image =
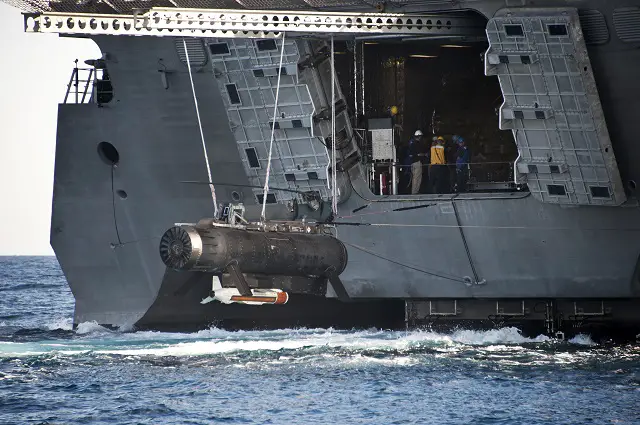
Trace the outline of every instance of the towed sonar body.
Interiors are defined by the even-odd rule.
[[[294,224],[293,226],[282,223],[268,226],[262,223],[246,226],[215,219],[204,219],[195,225],[179,225],[169,228],[162,237],[159,245],[160,257],[166,266],[176,271],[196,271],[210,273],[213,277],[212,293],[201,303],[207,303],[215,300],[226,304],[239,303],[251,305],[286,304],[289,299],[288,293],[277,287],[252,288],[244,275],[258,275],[268,282],[273,282],[272,276],[304,278],[312,282],[319,280],[329,281],[340,298],[345,300],[349,298],[338,276],[345,270],[348,260],[347,250],[344,244],[330,234],[326,234],[323,226]],[[228,274],[233,287],[223,287],[217,275]]]

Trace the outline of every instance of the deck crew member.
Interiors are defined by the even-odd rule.
[[[446,164],[444,141],[443,137],[439,136],[433,144],[432,144],[430,152],[430,169],[429,176],[434,192],[440,194],[445,193],[445,187],[447,180],[447,176],[448,170]]]
[[[456,191],[460,193],[467,191],[467,183],[469,172],[469,164],[471,156],[470,151],[463,137],[458,137],[457,141],[458,147],[457,157],[456,162]]]
[[[426,157],[426,145],[423,139],[423,134],[421,130],[417,130],[409,142],[409,160],[411,163],[411,172],[412,176],[411,187],[411,194],[417,194],[420,192],[420,188],[422,181],[422,170],[423,166],[422,161],[424,161]]]

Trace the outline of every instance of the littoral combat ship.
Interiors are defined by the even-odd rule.
[[[59,107],[50,241],[76,300],[74,321],[163,330],[187,330],[215,326],[230,328],[405,326],[517,326],[527,332],[564,336],[577,332],[634,337],[640,332],[640,208],[638,204],[640,111],[640,2],[636,0],[408,0],[404,1],[324,0],[4,0],[24,10],[25,31],[93,39],[103,54],[73,68],[66,97]],[[403,146],[417,128],[431,136],[463,135],[472,153],[467,193],[405,195],[407,168],[401,167]]]

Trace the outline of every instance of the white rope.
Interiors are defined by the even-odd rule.
[[[212,182],[212,177],[211,172],[205,141],[201,119],[197,100],[190,62],[189,55],[187,47],[185,38],[183,38],[183,43],[191,85],[194,103],[196,111],[198,123],[202,144],[208,177],[208,180],[211,192],[214,209],[214,217],[216,217],[218,212],[216,195],[215,192],[215,188]]]
[[[284,54],[285,42],[285,34],[283,31],[282,36],[282,42],[278,72],[277,83],[274,106],[272,128],[268,156],[268,160],[263,196],[261,219],[263,223],[266,219],[266,206],[267,194],[269,187],[270,170],[272,158],[272,151],[274,139],[276,123],[277,121],[277,109],[280,85],[282,67]]]
[[[332,34],[331,39],[331,59],[330,63],[331,67],[331,93],[332,115],[331,129],[332,151],[332,210],[336,216],[338,212],[337,205],[337,196],[338,192],[337,187],[337,172],[336,168],[337,160],[336,161],[337,153],[336,145],[337,145],[335,129],[336,124],[335,119],[335,78],[334,55],[334,38]]]

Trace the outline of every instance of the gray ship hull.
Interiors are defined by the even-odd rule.
[[[178,222],[194,223],[214,214],[209,186],[180,183],[186,181],[208,181],[188,73],[176,52],[176,42],[171,38],[93,36],[106,57],[115,95],[107,104],[61,104],[59,110],[51,238],[53,248],[76,299],[74,323],[95,321],[103,325],[160,329],[195,329],[212,325],[232,327],[339,326],[398,326],[476,321],[485,325],[512,323],[546,331],[579,330],[594,323],[621,327],[630,335],[640,332],[640,280],[638,266],[640,251],[640,210],[632,194],[621,207],[565,205],[541,202],[528,192],[376,196],[371,192],[362,165],[348,171],[348,196],[339,206],[334,234],[348,247],[349,263],[340,278],[354,303],[339,303],[330,287],[324,297],[294,296],[286,307],[199,305],[210,289],[211,275],[168,272],[158,254],[158,241],[166,229]],[[249,219],[258,219],[260,209],[248,178],[227,116],[227,107],[208,64],[193,73],[213,181],[231,183],[216,186],[218,201],[243,201]],[[617,98],[633,87],[635,77],[614,64],[621,62],[617,52],[594,49],[590,54],[610,132],[618,141],[640,133],[640,123],[628,114],[637,109],[640,96],[623,103]],[[625,180],[640,179],[632,164],[638,144],[628,143],[615,146]],[[283,203],[267,205],[267,218],[282,220],[301,219]],[[117,148],[120,157],[115,168],[106,163],[96,150],[100,142],[108,142]],[[623,59],[639,67],[640,54],[635,50]]]

